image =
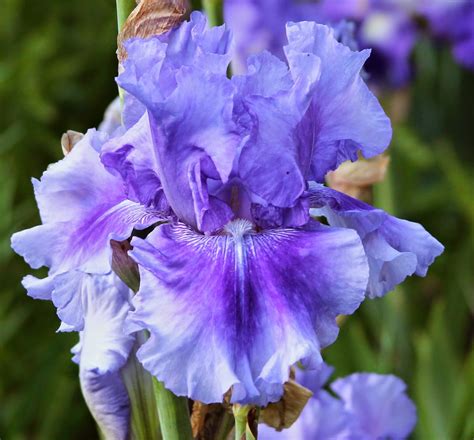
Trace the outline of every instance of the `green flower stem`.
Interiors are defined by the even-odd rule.
[[[134,0],[116,0],[117,17],[118,31],[119,32],[120,32],[126,20],[132,11],[136,6],[136,1]]]
[[[258,420],[258,410],[251,406],[245,406],[234,404],[233,409],[235,424],[235,440],[257,440],[257,435],[253,433],[251,427],[249,426],[249,422],[256,427]],[[257,417],[249,417],[252,415]],[[252,418],[255,420],[248,420]]]
[[[207,16],[209,21],[209,26],[217,26],[223,23],[223,0],[202,0],[203,9]]]
[[[232,430],[234,426],[234,418],[229,413],[225,412],[220,423],[215,435],[215,440],[227,440],[228,437]]]
[[[162,383],[153,378],[153,384],[159,416],[163,440],[188,440],[192,439],[192,433],[187,399],[183,397],[179,397],[175,395],[170,391],[166,389]]]
[[[390,164],[389,166],[386,175],[383,181],[376,184],[373,189],[374,201],[375,206],[384,210],[392,215],[396,215],[395,208],[394,196],[393,185],[393,175],[390,169]]]
[[[409,347],[406,343],[409,337],[403,334],[407,327],[406,316],[406,307],[404,285],[398,285],[393,293],[387,295],[379,305],[382,318],[386,324],[383,328],[380,337],[381,344],[380,351],[380,360],[383,365],[388,365],[393,366],[395,361],[397,348],[403,352],[402,359],[406,359],[410,356],[409,351]],[[390,165],[384,180],[374,186],[373,191],[374,206],[383,210],[392,215],[397,215],[395,196],[394,176]]]
[[[137,5],[135,0],[116,0],[117,18],[118,32],[120,33],[125,22],[128,17],[133,10]],[[118,90],[120,98],[121,105],[123,108],[124,96],[124,90],[118,86]]]
[[[152,377],[142,366],[138,361],[135,354],[141,339],[143,340],[147,337],[143,331],[137,335],[138,342],[136,347],[132,352],[126,365],[122,371],[122,377],[129,396],[131,409],[131,440],[161,440],[160,427],[153,390]]]

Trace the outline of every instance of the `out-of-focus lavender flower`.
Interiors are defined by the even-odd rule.
[[[283,48],[287,43],[285,28],[286,24],[291,21],[318,21],[319,15],[319,10],[312,1],[274,0],[224,0],[224,15],[225,21],[233,32],[235,40],[237,55],[233,61],[233,68],[236,73],[246,72],[248,56],[259,53],[264,50],[268,50],[283,59],[284,55]]]
[[[282,48],[286,44],[285,31],[285,22],[307,20],[327,24],[337,29],[342,21],[349,21],[355,24],[353,35],[358,48],[372,48],[372,55],[365,66],[371,82],[392,87],[402,86],[410,79],[411,71],[409,59],[417,37],[417,28],[413,18],[413,9],[410,1],[376,0],[346,0],[342,1],[324,0],[318,2],[313,0],[300,1],[294,0],[225,0],[225,17],[235,34],[239,56],[234,68],[239,72],[245,71],[245,58],[252,52],[267,49],[280,57],[284,54]]]
[[[345,410],[350,414],[353,421],[352,430],[354,434],[352,438],[372,440],[387,438],[392,439],[406,439],[414,428],[416,423],[416,407],[406,393],[406,385],[402,380],[392,375],[383,375],[368,373],[356,373],[344,378],[338,379],[331,385],[331,389],[337,394],[344,403]]]
[[[259,438],[266,440],[376,440],[384,439],[399,440],[406,439],[414,428],[417,419],[415,406],[406,393],[406,386],[403,381],[392,375],[384,375],[369,373],[357,373],[337,380],[330,385],[331,390],[335,393],[337,397],[322,389],[332,370],[325,366],[322,370],[298,372],[297,379],[314,393],[297,421],[288,429],[279,432],[264,425],[259,426]]]
[[[454,57],[461,64],[471,69],[474,69],[474,3],[470,0],[420,0],[419,11],[428,21],[430,29],[436,37],[446,40],[452,44]]]
[[[372,48],[372,53],[365,67],[369,75],[369,80],[379,85],[394,87],[404,86],[411,76],[410,56],[416,41],[418,32],[414,17],[414,5],[409,1],[379,0],[350,0],[339,2],[324,0],[320,4],[320,19],[329,23],[336,23],[340,20],[348,20],[355,23],[355,37],[360,48]]]
[[[190,21],[164,35],[147,39],[131,39],[125,45],[128,55],[117,83],[127,92],[122,127],[114,127],[113,134],[90,131],[61,162],[51,166],[34,186],[43,225],[13,235],[12,246],[32,267],[49,266],[49,277],[41,281],[29,276],[24,282],[31,296],[54,301],[64,325],[85,332],[88,310],[74,288],[57,288],[76,273],[105,277],[111,270],[111,240],[129,240],[133,231],[156,226],[146,238],[133,237],[131,256],[139,264],[141,283],[125,322],[128,333],[147,330],[151,336],[136,354],[143,366],[175,393],[204,402],[220,402],[227,391],[232,388],[232,402],[263,404],[280,399],[290,366],[299,361],[311,367],[321,363],[320,350],[335,341],[338,331],[335,316],[354,312],[366,295],[381,296],[413,272],[422,275],[443,247],[420,226],[404,222],[323,187],[320,182],[343,161],[380,154],[391,140],[390,122],[359,74],[371,51],[354,51],[336,41],[332,29],[310,22],[288,24],[284,61],[266,52],[248,58],[247,74],[227,78],[232,40],[226,27],[208,28],[203,14],[193,13]],[[332,225],[326,226],[310,217],[310,208],[323,210]],[[110,291],[103,296],[113,302]]]

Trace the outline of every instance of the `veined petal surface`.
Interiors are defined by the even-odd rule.
[[[126,389],[119,372],[101,374],[96,371],[84,369],[80,367],[80,373],[79,375],[82,393],[90,412],[95,420],[105,440],[127,440],[129,437],[130,425],[130,403]]]
[[[237,220],[228,225],[221,235],[210,236],[199,234],[181,224],[160,226],[144,240],[136,238],[132,241],[134,248],[130,253],[141,267],[141,287],[133,302],[135,309],[127,319],[129,332],[148,329],[151,336],[138,352],[138,358],[147,369],[175,393],[205,402],[219,402],[232,386],[232,402],[264,404],[280,398],[292,364],[301,360],[314,365],[321,363],[320,350],[336,340],[338,329],[335,321],[336,315],[353,313],[363,299],[368,277],[367,262],[357,234],[348,231],[315,224],[305,230],[281,229],[255,233],[247,221]]]
[[[230,175],[239,140],[232,117],[234,88],[225,73],[230,59],[230,32],[223,27],[208,28],[205,16],[197,12],[192,14],[190,21],[184,23],[177,29],[160,36],[145,40],[133,39],[127,43],[128,57],[124,64],[124,70],[118,78],[118,84],[144,106],[151,131],[152,143],[140,143],[134,148],[142,150],[133,154],[127,144],[115,149],[115,161],[128,155],[137,175],[145,164],[140,158],[149,158],[148,174],[154,173],[161,183],[164,195],[174,213],[182,221],[201,231],[211,232],[224,226],[233,216],[231,209],[221,200],[208,194],[207,179],[215,179],[225,183]],[[111,166],[110,156],[103,159]]]

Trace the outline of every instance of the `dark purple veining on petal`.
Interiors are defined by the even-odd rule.
[[[218,402],[229,388],[233,385],[233,401],[264,403],[279,399],[291,365],[299,360],[317,363],[320,359],[319,350],[334,341],[337,335],[336,315],[353,313],[362,299],[367,280],[366,259],[356,234],[315,224],[305,229],[283,229],[255,232],[248,221],[238,220],[227,226],[221,235],[202,235],[183,225],[162,225],[145,240],[134,238],[131,255],[141,267],[141,288],[134,300],[135,310],[129,317],[129,332],[147,328],[152,338],[138,351],[138,357],[147,368],[177,394],[184,394],[205,402]],[[206,373],[207,368],[219,368],[219,375]]]

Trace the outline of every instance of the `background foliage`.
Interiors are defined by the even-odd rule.
[[[68,129],[83,131],[99,123],[104,109],[117,93],[113,78],[116,72],[115,43],[116,28],[114,2],[48,0],[44,3],[21,0],[2,0],[0,19],[0,109],[0,437],[6,440],[97,439],[93,422],[82,401],[77,378],[77,368],[70,360],[69,349],[77,342],[75,334],[54,334],[59,322],[51,304],[27,298],[19,282],[29,270],[20,258],[13,254],[9,246],[10,233],[39,223],[29,177],[39,177],[47,165],[61,158],[60,135]],[[474,214],[473,149],[474,75],[453,64],[449,51],[423,39],[419,44],[414,57],[418,76],[410,91],[405,91],[411,104],[411,112],[397,123],[391,149],[392,163],[389,179],[375,189],[376,204],[402,217],[423,223],[446,247],[446,253],[437,260],[426,279],[409,279],[398,291],[382,299],[366,302],[358,312],[344,322],[338,342],[326,351],[327,360],[336,366],[336,375],[343,375],[359,370],[398,374],[407,382],[418,407],[419,421],[414,439],[472,439],[474,435],[474,353],[473,349],[474,313]],[[386,95],[384,101],[389,112],[395,97]]]

